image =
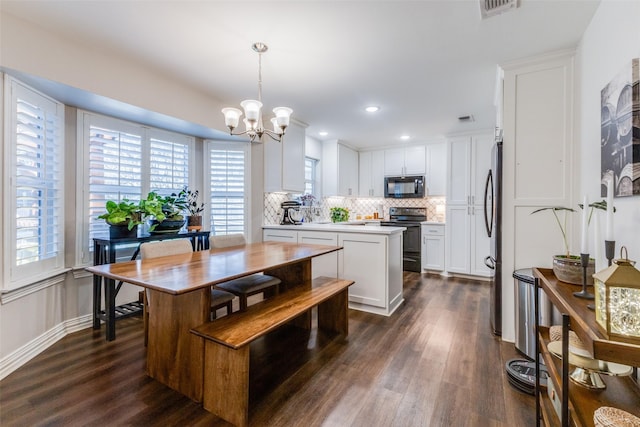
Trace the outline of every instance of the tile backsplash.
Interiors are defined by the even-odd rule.
[[[377,210],[381,208],[383,212],[384,218],[388,218],[389,207],[427,207],[427,221],[444,222],[446,197],[430,197],[422,199],[397,199],[354,197],[324,197],[314,202],[314,207],[304,207],[305,221],[316,222],[330,220],[329,211],[330,207],[340,207],[347,208],[350,212],[350,219],[355,219],[355,214],[372,215]],[[281,216],[280,204],[284,201],[295,199],[294,195],[279,193],[264,193],[264,203],[263,224],[268,225],[279,224]]]

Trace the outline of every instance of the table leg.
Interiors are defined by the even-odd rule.
[[[230,348],[212,341],[207,341],[205,345],[204,388],[203,405],[204,409],[237,426],[243,427],[248,425],[249,375],[249,344],[236,350]]]
[[[111,341],[115,340],[115,324],[116,320],[115,315],[115,299],[116,295],[115,288],[115,280],[105,278],[105,296],[106,338],[107,341]]]
[[[101,299],[102,277],[94,274],[93,279],[93,329],[100,329],[101,323],[100,319]]]
[[[348,335],[348,289],[345,290],[336,295],[324,302],[318,305],[318,329],[331,332],[336,332],[344,335]]]

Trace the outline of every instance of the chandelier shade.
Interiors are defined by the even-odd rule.
[[[228,127],[230,135],[247,135],[251,142],[261,138],[264,133],[274,140],[280,143],[290,122],[290,118],[293,110],[287,107],[277,107],[273,109],[275,117],[271,119],[274,129],[273,131],[264,128],[262,122],[262,84],[261,55],[269,49],[264,43],[257,42],[252,45],[252,49],[257,52],[259,56],[258,79],[258,100],[244,100],[240,104],[244,112],[244,117],[243,121],[246,127],[246,131],[239,133],[232,133],[236,129],[243,113],[240,109],[228,107],[221,110],[225,118],[225,125]]]

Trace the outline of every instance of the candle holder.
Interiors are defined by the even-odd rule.
[[[612,266],[612,261],[614,257],[615,249],[615,241],[613,241],[605,240],[605,257],[607,258],[608,262],[608,266]]]
[[[581,264],[583,271],[582,290],[579,292],[575,292],[572,294],[576,297],[587,299],[593,299],[595,298],[594,294],[587,292],[587,269],[589,262],[589,254],[580,253]]]

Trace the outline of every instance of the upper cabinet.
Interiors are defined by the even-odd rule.
[[[446,196],[447,166],[447,145],[445,141],[441,143],[429,144],[426,147],[426,154],[427,164],[425,180],[426,192],[427,196]]]
[[[305,127],[292,121],[287,129],[282,142],[277,142],[268,137],[264,137],[264,192],[281,192],[281,191],[300,193],[304,192],[305,186],[305,177],[304,173],[305,159]]]
[[[425,146],[413,146],[409,147],[394,149],[389,149],[384,151],[384,176],[424,175],[426,170],[426,165],[425,161],[426,155],[426,151]]]
[[[322,168],[323,196],[357,196],[358,192],[358,153],[354,150],[341,143],[337,140],[323,141]]]
[[[359,196],[364,197],[384,197],[384,153],[383,149],[378,151],[368,151],[359,153]]]
[[[478,205],[483,203],[484,191],[487,175],[491,167],[491,150],[494,140],[493,135],[487,134],[470,137],[460,137],[451,139],[449,143],[449,154],[447,200],[447,205]]]

